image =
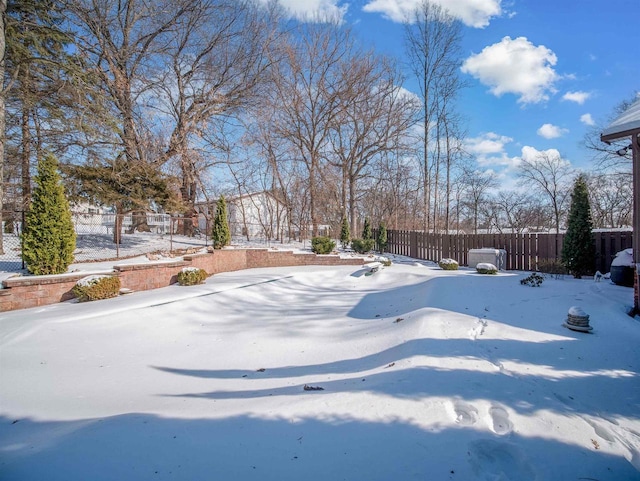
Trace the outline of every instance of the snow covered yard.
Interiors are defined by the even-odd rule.
[[[345,267],[256,269],[216,275],[200,286],[166,288],[93,303],[68,303],[0,314],[0,479],[5,480],[440,480],[640,480],[640,323],[625,314],[632,290],[605,282],[546,279],[540,288],[519,285],[528,272],[482,276],[469,269],[447,272],[426,263],[406,260],[367,276],[364,269]],[[562,327],[570,307],[577,305],[590,315],[593,334],[577,333]]]

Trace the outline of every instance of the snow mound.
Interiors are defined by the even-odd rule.
[[[624,250],[617,253],[611,264],[612,267],[617,266],[634,266],[633,255],[633,248],[629,248]]]

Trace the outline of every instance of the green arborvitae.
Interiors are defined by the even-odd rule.
[[[381,222],[379,225],[377,235],[377,242],[378,248],[381,254],[385,251],[387,244],[387,230],[385,224]]]
[[[231,241],[231,236],[228,223],[226,202],[223,195],[221,195],[218,201],[212,231],[212,238],[214,249],[220,249],[227,245],[229,245]]]
[[[370,222],[368,218],[365,218],[362,235],[362,240],[372,239],[372,231]]]
[[[586,178],[581,174],[575,181],[571,199],[571,205],[569,214],[567,231],[563,242],[562,261],[569,273],[578,279],[583,275],[592,273],[595,265],[595,249],[592,231],[593,227]]]
[[[30,209],[26,216],[26,223],[23,235],[23,258],[30,272],[37,275],[58,274],[66,272],[68,267],[73,261],[73,254],[76,244],[76,236],[68,203],[58,170],[58,161],[52,153],[46,153],[39,160]]]
[[[340,241],[344,250],[349,244],[351,239],[350,238],[350,230],[348,221],[346,217],[345,215],[342,220],[340,237]]]

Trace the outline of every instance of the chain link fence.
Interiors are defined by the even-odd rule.
[[[105,213],[81,213],[74,212],[71,217],[76,233],[76,248],[74,252],[75,262],[88,262],[123,259],[152,254],[170,254],[177,255],[196,251],[212,245],[210,234],[212,220],[202,214],[191,217],[176,217],[166,214],[144,213],[133,213],[121,215]],[[232,244],[237,246],[268,247],[291,242],[297,233],[291,234],[283,228],[279,229],[245,222],[229,222],[232,239]],[[22,263],[21,235],[24,223],[24,212],[11,212],[3,214],[3,241],[4,253],[0,255],[0,261],[4,266],[12,269],[25,267],[17,265]]]
[[[183,253],[198,250],[211,244],[211,240],[205,233],[209,231],[207,219],[174,217],[164,214],[127,214],[123,215],[84,213],[72,213],[72,220],[76,233],[76,248],[74,252],[75,262],[97,261],[129,258],[152,253]],[[9,262],[22,262],[21,235],[24,223],[24,215],[19,212],[4,217],[3,226],[3,246],[4,254],[0,255],[0,261]],[[119,236],[115,227],[119,225]]]

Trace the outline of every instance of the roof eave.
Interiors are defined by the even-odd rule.
[[[624,130],[601,134],[600,139],[605,143],[609,144],[613,141],[632,136],[636,134],[640,133],[640,126],[635,128],[631,128]]]

